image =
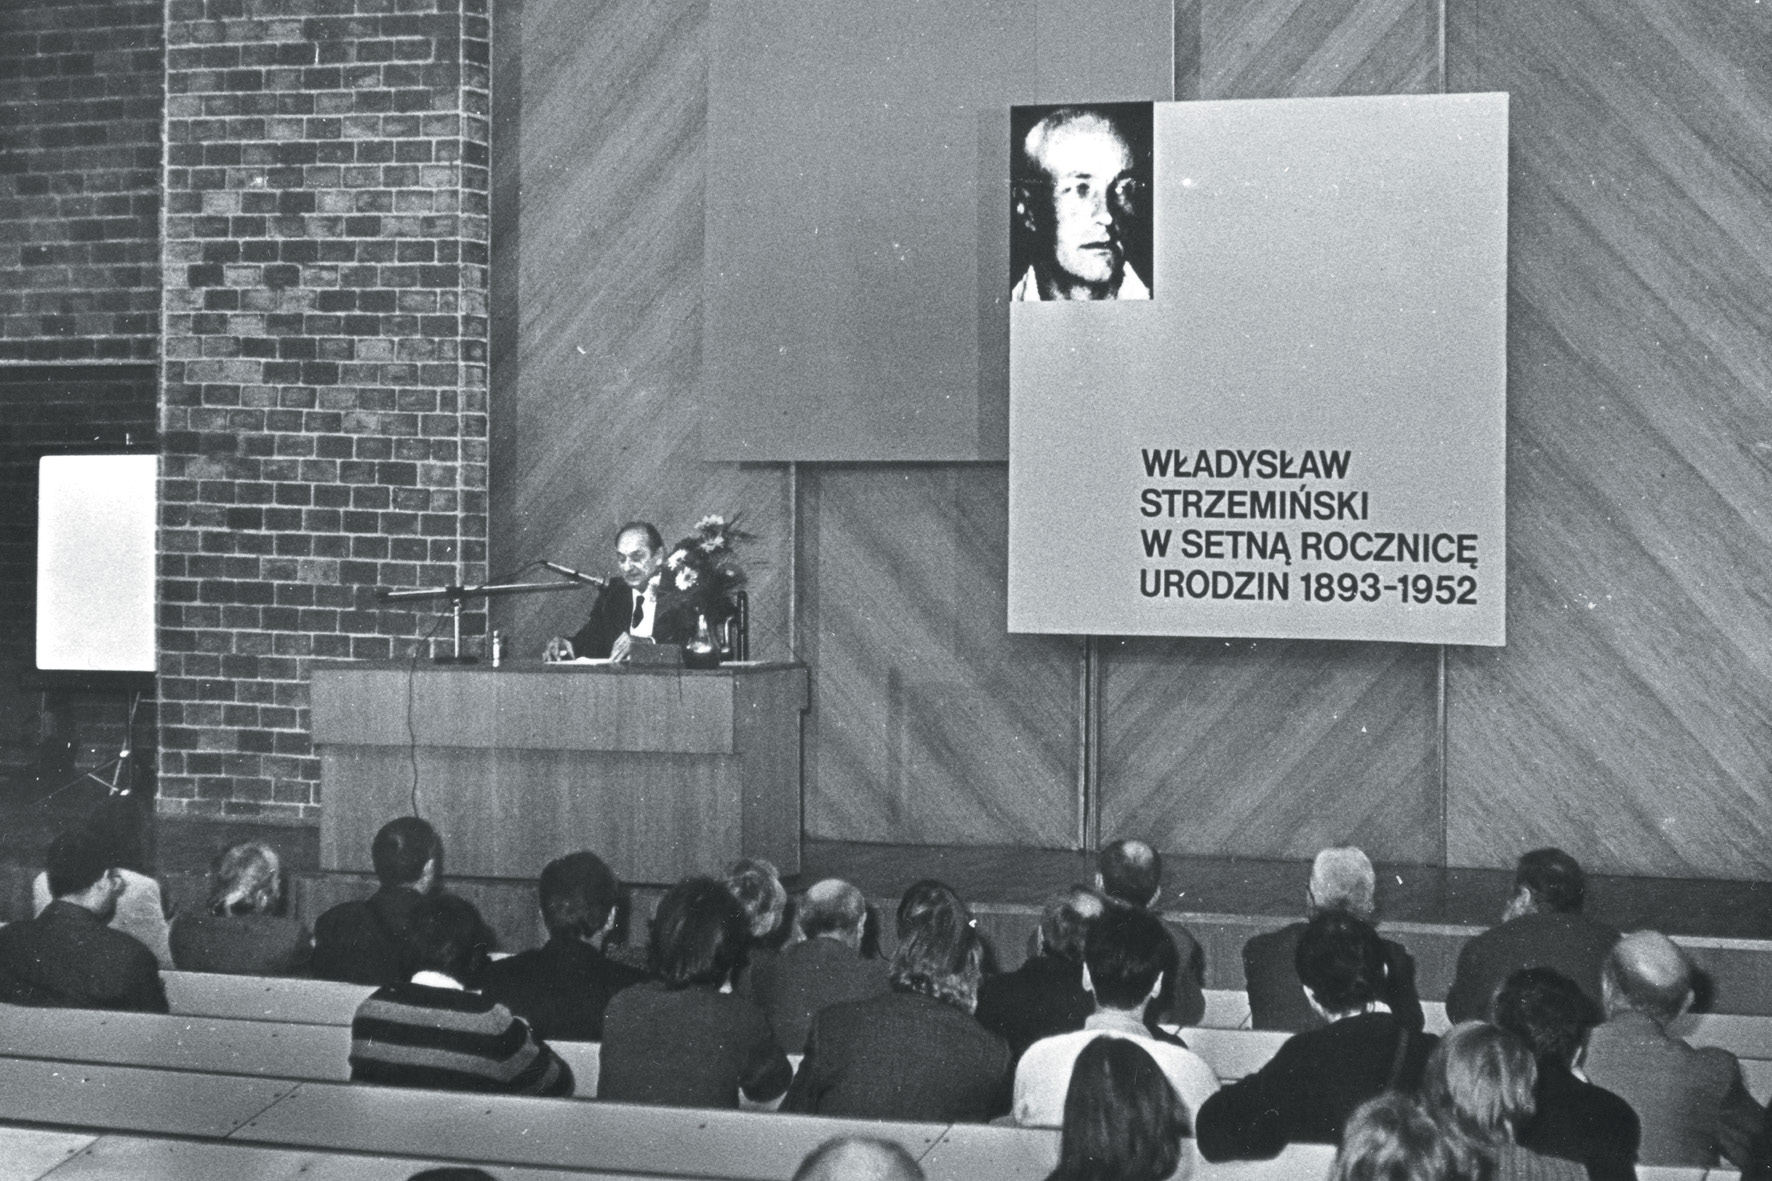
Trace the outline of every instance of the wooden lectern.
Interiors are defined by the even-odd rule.
[[[386,820],[412,812],[413,759],[417,761],[417,811],[434,825],[444,841],[446,874],[533,881],[548,860],[583,848],[597,852],[623,881],[670,884],[691,873],[716,874],[741,855],[768,858],[786,875],[800,867],[800,720],[810,701],[807,669],[798,663],[739,664],[709,671],[544,664],[450,667],[378,662],[316,666],[312,678],[312,729],[322,764],[321,869],[370,872],[370,839]]]

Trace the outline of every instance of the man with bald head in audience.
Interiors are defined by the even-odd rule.
[[[826,1141],[807,1156],[793,1176],[792,1181],[925,1181],[925,1174],[916,1161],[904,1147],[895,1141],[857,1136],[843,1136]]]
[[[1157,913],[1162,891],[1162,861],[1160,853],[1144,841],[1123,838],[1112,842],[1099,851],[1096,885],[1111,903]],[[1170,939],[1170,951],[1164,954],[1164,989],[1147,1012],[1147,1024],[1154,1028],[1159,1021],[1184,1026],[1196,1025],[1204,1014],[1204,952],[1199,944],[1187,930],[1165,923]]]
[[[818,1011],[838,1002],[864,1000],[886,992],[888,966],[885,960],[865,958],[861,952],[867,920],[866,898],[856,886],[836,878],[816,882],[805,892],[797,912],[803,940],[786,946],[776,955],[756,961],[746,983],[752,999],[766,1013],[783,1053],[803,1053],[810,1022]]]
[[[1106,905],[1099,893],[1079,885],[1046,901],[1036,934],[1034,951],[1020,967],[1011,972],[989,976],[981,983],[975,1015],[980,1024],[1005,1038],[1017,1060],[1030,1045],[1043,1038],[1082,1029],[1095,1008],[1094,999],[1082,982],[1084,949],[1089,928],[1103,913]]]
[[[1720,1154],[1738,1167],[1747,1166],[1749,1144],[1765,1113],[1747,1092],[1736,1056],[1718,1047],[1695,1048],[1669,1033],[1669,1026],[1690,1008],[1693,998],[1693,969],[1686,955],[1663,934],[1642,930],[1622,937],[1605,958],[1601,984],[1606,1021],[1590,1032],[1584,1067],[1591,1082],[1620,1096],[1634,1108],[1642,1125],[1640,1160],[1646,1165],[1716,1166]]]
[[[1494,994],[1508,977],[1524,967],[1549,967],[1574,980],[1597,1006],[1600,1002],[1600,966],[1619,935],[1615,929],[1581,914],[1586,895],[1585,875],[1578,862],[1558,848],[1542,848],[1522,855],[1515,874],[1514,892],[1504,910],[1501,923],[1467,941],[1459,954],[1454,980],[1445,1002],[1450,1021],[1489,1020]]]
[[[1296,1032],[1324,1027],[1325,1021],[1308,1001],[1294,965],[1298,940],[1308,923],[1300,921],[1250,938],[1243,948],[1244,970],[1253,1028]],[[1376,925],[1376,876],[1371,861],[1361,849],[1349,846],[1324,849],[1316,856],[1306,894],[1306,919],[1327,911],[1341,911]],[[1387,974],[1382,1000],[1403,1026],[1418,1031],[1424,1028],[1424,1016],[1416,990],[1414,960],[1400,943],[1382,939]]]

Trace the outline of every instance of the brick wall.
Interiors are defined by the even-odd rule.
[[[7,0],[0,8],[0,362],[154,358],[160,296],[158,253],[162,71],[162,4],[157,0]]]
[[[159,768],[161,811],[312,819],[318,812],[319,776],[308,733],[307,672],[315,659],[405,657],[441,614],[379,608],[376,588],[471,582],[485,577],[488,26],[484,0],[168,0],[164,347]]]

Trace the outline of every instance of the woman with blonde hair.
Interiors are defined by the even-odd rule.
[[[1421,1087],[1422,1104],[1447,1136],[1463,1160],[1462,1173],[1472,1181],[1586,1181],[1586,1168],[1573,1161],[1543,1156],[1517,1144],[1518,1133],[1534,1115],[1537,1066],[1529,1046],[1516,1035],[1488,1023],[1472,1021],[1459,1024],[1445,1034],[1426,1064]]]
[[[172,924],[170,940],[173,959],[180,970],[230,974],[280,976],[298,973],[307,967],[312,948],[312,935],[301,921],[286,915],[280,861],[275,849],[261,842],[248,842],[226,849],[212,865],[210,898],[204,915],[183,915]]]

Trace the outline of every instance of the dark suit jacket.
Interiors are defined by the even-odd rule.
[[[1715,1047],[1696,1048],[1666,1034],[1652,1019],[1638,1012],[1617,1013],[1590,1033],[1584,1066],[1590,1081],[1620,1096],[1635,1110],[1641,1124],[1640,1158],[1645,1165],[1716,1166],[1720,1154],[1741,1169],[1749,1165],[1748,1146],[1763,1120],[1763,1111],[1746,1091],[1739,1063],[1728,1051]]]
[[[413,972],[404,942],[411,929],[411,914],[422,897],[416,890],[403,886],[382,886],[369,899],[338,904],[321,915],[315,924],[311,969],[316,978],[382,986],[409,982]]]
[[[1525,915],[1493,927],[1469,940],[1460,951],[1454,981],[1445,1000],[1450,1021],[1487,1020],[1494,992],[1513,972],[1526,967],[1542,966],[1555,969],[1573,980],[1600,1008],[1600,967],[1619,936],[1615,929],[1578,913],[1540,913]]]
[[[736,994],[724,994],[708,984],[671,989],[659,981],[649,981],[624,990],[613,998],[605,1016],[605,1033],[600,1056],[599,1099],[693,1107],[737,1108],[740,1095],[764,1103],[784,1093],[793,1074],[786,1056],[776,1044],[766,1018],[749,1000]]]
[[[1095,1008],[1093,996],[1081,986],[1081,965],[1056,956],[1043,954],[1032,956],[1013,972],[986,977],[980,986],[975,1016],[981,1026],[1005,1038],[1016,1061],[1034,1041],[1057,1034],[1081,1030]]]
[[[1154,1031],[1159,1022],[1188,1026],[1197,1025],[1206,1012],[1203,988],[1205,968],[1203,949],[1187,930],[1165,921],[1164,930],[1170,937],[1168,946],[1164,949],[1162,965],[1168,985],[1166,993],[1149,1004],[1146,1011],[1146,1025]],[[1126,904],[1109,899],[1110,905]]]
[[[1620,1096],[1576,1077],[1568,1067],[1539,1062],[1535,1114],[1519,1133],[1519,1144],[1541,1154],[1576,1161],[1586,1166],[1590,1181],[1635,1181],[1640,1135],[1639,1117]]]
[[[226,915],[184,914],[172,923],[169,939],[175,965],[182,971],[271,976],[299,974],[306,970],[312,951],[312,935],[298,918],[265,914]]]
[[[829,1006],[814,1017],[807,1041],[805,1056],[782,1105],[783,1111],[868,1118],[936,1122],[984,1122],[1009,1111],[1012,1062],[1007,1044],[958,1007],[918,994],[894,991],[872,999]]]
[[[109,928],[90,911],[69,901],[53,900],[36,918],[0,927],[0,1001],[16,1004],[167,1013],[168,1005],[155,956],[139,940]]]
[[[575,657],[607,658],[617,638],[631,626],[634,592],[625,581],[618,578],[612,580],[600,591],[587,621],[571,638]]]
[[[787,947],[772,955],[755,957],[746,981],[751,997],[768,1017],[778,1044],[789,1055],[803,1052],[814,1015],[832,1004],[865,999],[886,993],[888,964],[885,960],[861,958],[858,952],[835,938],[818,936]]]
[[[620,990],[647,979],[646,973],[605,957],[599,950],[575,938],[555,936],[542,946],[488,964],[476,981],[479,990],[527,1021],[540,1039],[565,1041],[601,1041],[605,1011],[610,999]]]
[[[1194,1124],[1198,1150],[1209,1161],[1273,1158],[1290,1142],[1336,1143],[1347,1119],[1359,1104],[1382,1093],[1393,1081],[1400,1090],[1413,1091],[1419,1084],[1426,1060],[1439,1039],[1432,1035],[1411,1031],[1402,1058],[1398,1059],[1399,1036],[1406,1032],[1392,1014],[1376,1013],[1341,1019],[1322,1029],[1300,1033],[1289,1039],[1260,1071],[1222,1089],[1201,1105]]]
[[[1243,945],[1243,960],[1247,991],[1254,1029],[1297,1031],[1324,1028],[1325,1022],[1307,1000],[1296,971],[1296,945],[1307,924],[1300,922],[1252,937]],[[1416,989],[1414,960],[1402,943],[1383,939],[1388,987],[1380,997],[1402,1024],[1413,1030],[1423,1030],[1425,1021]]]

